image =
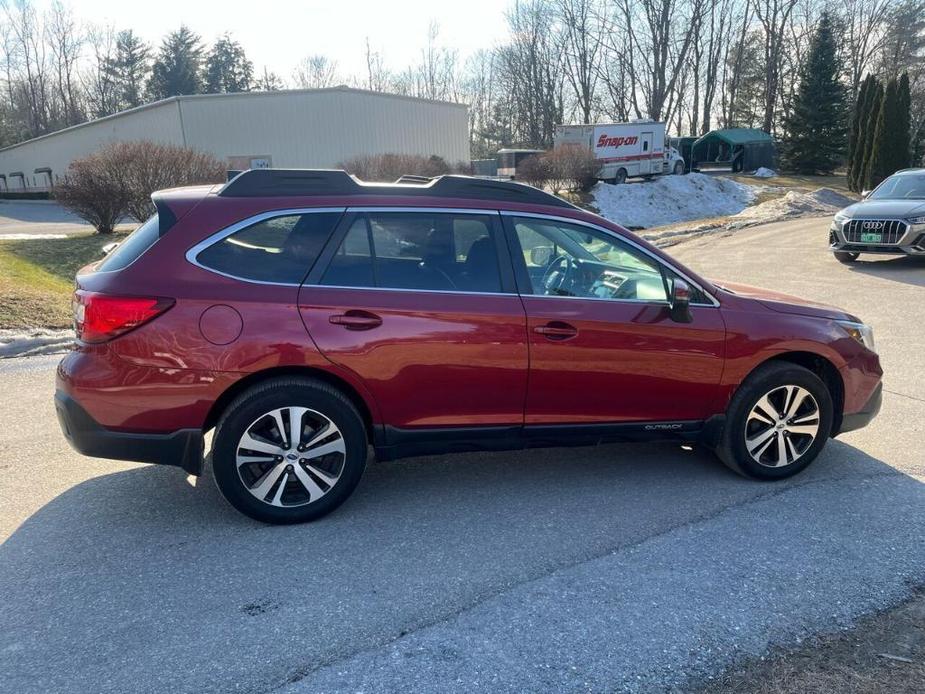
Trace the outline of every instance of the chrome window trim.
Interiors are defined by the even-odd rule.
[[[337,285],[303,284],[305,288],[321,289],[381,292],[399,292],[464,295],[471,296],[486,296],[507,297],[519,299],[520,295],[513,292],[476,292],[460,290],[442,290],[407,288],[379,287],[364,287]]]
[[[534,218],[579,225],[588,227],[614,237],[640,251],[660,265],[666,266],[691,285],[697,288],[712,302],[711,304],[691,303],[691,306],[711,307],[718,308],[721,304],[698,283],[694,281],[675,266],[652,253],[647,249],[639,244],[610,230],[593,223],[578,219],[540,213],[521,212],[506,210],[499,210],[500,215],[507,217],[521,217]],[[540,295],[533,294],[524,296],[537,296],[558,299],[583,299],[599,301],[624,301],[632,303],[646,303],[660,305],[668,305],[668,301],[656,301],[636,299],[610,299],[603,297],[577,297],[550,295]]]
[[[290,208],[268,211],[256,214],[239,221],[212,234],[189,249],[185,255],[186,260],[195,266],[214,274],[244,282],[262,285],[290,287],[300,287],[303,283],[273,282],[242,277],[214,269],[204,265],[198,261],[198,256],[202,251],[229,236],[243,229],[266,220],[278,217],[318,213],[338,213],[342,214],[347,211],[347,207],[329,207],[319,208]],[[310,268],[306,268],[306,274],[308,273]]]

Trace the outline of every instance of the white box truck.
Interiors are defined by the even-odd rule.
[[[635,121],[627,123],[572,125],[557,125],[554,140],[555,146],[578,146],[589,148],[601,163],[601,169],[597,178],[613,183],[623,183],[628,177],[647,177],[665,174],[684,174],[685,162],[676,149],[666,144],[666,123],[650,121]]]

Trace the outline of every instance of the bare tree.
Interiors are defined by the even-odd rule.
[[[72,125],[85,120],[79,100],[78,79],[76,72],[84,40],[84,36],[75,19],[71,10],[57,0],[51,4],[46,23],[46,40],[50,49],[55,81],[55,88],[61,111],[60,118],[62,126]]]
[[[383,58],[380,52],[372,50],[369,38],[368,36],[365,43],[366,47],[365,54],[367,69],[367,73],[366,88],[373,91],[383,92],[388,89],[390,78],[389,72],[385,67]]]
[[[883,43],[883,25],[891,4],[889,0],[841,0],[839,18],[844,30],[844,42],[851,99],[856,99],[860,83],[870,66],[872,59]]]
[[[592,123],[596,102],[596,90],[600,77],[601,58],[603,53],[602,23],[599,18],[600,14],[597,10],[598,0],[557,0],[556,9],[561,27],[562,41],[562,53],[565,59],[565,75],[574,95],[577,111],[582,123]]]
[[[294,81],[298,88],[309,89],[325,88],[337,85],[340,80],[337,69],[337,63],[322,55],[313,55],[305,58],[296,69],[293,76]]]
[[[775,117],[780,94],[780,84],[786,31],[797,0],[755,0],[755,13],[764,31],[764,52],[766,85],[762,126],[765,131],[772,132],[775,124]]]

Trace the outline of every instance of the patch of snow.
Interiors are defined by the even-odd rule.
[[[41,233],[37,234],[25,233],[9,233],[7,234],[0,234],[0,241],[17,240],[30,240],[53,239],[58,239],[67,238],[67,234],[55,234]]]
[[[754,177],[761,178],[771,178],[777,175],[775,171],[765,167],[760,167],[752,174]]]
[[[625,227],[646,228],[711,217],[735,215],[740,212],[754,200],[755,194],[753,187],[725,178],[696,173],[680,176],[659,176],[652,182],[613,185],[600,182],[592,189],[593,203],[602,216]]]
[[[850,198],[829,188],[820,188],[810,193],[789,190],[785,195],[745,209],[736,215],[727,228],[736,228],[741,226],[809,216],[823,216],[831,214],[855,202]]]
[[[72,330],[32,329],[26,330],[0,329],[0,359],[14,357],[31,356],[61,352],[67,351],[74,342],[74,334]]]

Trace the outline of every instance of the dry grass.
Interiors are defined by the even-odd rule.
[[[749,663],[705,687],[701,691],[719,694],[745,693],[754,694],[803,694],[807,693],[872,694],[920,694],[925,691],[925,592],[919,592],[913,599],[901,606],[864,620],[855,628],[846,633],[823,637],[796,650],[776,653],[765,659]]]
[[[71,299],[76,271],[81,267],[101,257],[103,246],[124,237],[120,234],[102,235],[91,234],[71,236],[61,239],[42,239],[0,242],[0,328],[65,328],[71,325]]]

